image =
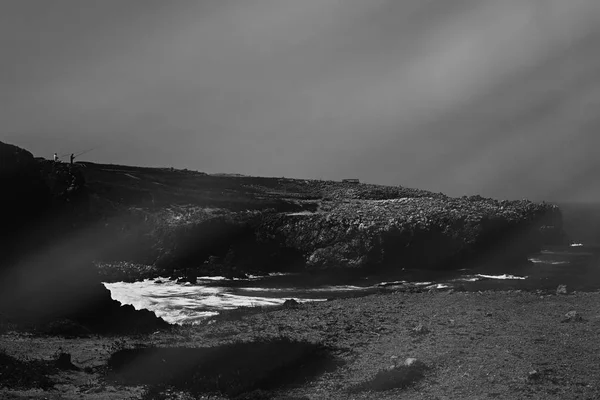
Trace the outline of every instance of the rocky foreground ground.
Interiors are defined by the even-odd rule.
[[[67,399],[241,398],[252,399],[536,399],[600,399],[600,344],[597,339],[600,322],[600,293],[484,292],[479,293],[434,291],[419,293],[398,292],[299,305],[226,314],[194,327],[179,327],[147,335],[70,337],[4,332],[0,337],[0,347],[6,355],[28,363],[20,379],[14,379],[15,363],[0,366],[0,398]],[[65,356],[58,362],[60,352],[70,354],[72,365]],[[41,365],[34,360],[47,360]]]

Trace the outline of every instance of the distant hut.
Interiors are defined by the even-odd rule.
[[[359,179],[358,179],[352,178],[354,179],[344,179],[343,178],[342,183],[344,183],[359,184],[360,183]]]

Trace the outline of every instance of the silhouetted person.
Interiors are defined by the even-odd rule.
[[[58,162],[59,161],[57,153],[54,153],[53,157],[54,161],[54,162]]]
[[[70,164],[72,165],[74,161],[75,156],[73,155],[75,154],[71,154],[70,157]]]

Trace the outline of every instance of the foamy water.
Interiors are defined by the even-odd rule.
[[[216,315],[222,310],[228,310],[246,306],[263,306],[280,305],[288,299],[293,298],[298,302],[317,301],[327,300],[323,298],[305,298],[288,296],[282,297],[249,295],[243,292],[266,292],[270,289],[256,288],[233,288],[222,286],[211,286],[199,284],[194,285],[189,283],[182,284],[160,278],[156,280],[147,279],[143,281],[131,283],[122,282],[104,283],[111,293],[111,297],[123,304],[133,305],[137,309],[148,309],[169,323],[196,323],[208,317]],[[202,280],[220,281],[222,277],[203,277]],[[293,288],[286,291],[293,291]]]
[[[169,323],[179,324],[186,323],[197,323],[224,310],[228,310],[246,306],[266,306],[281,305],[288,299],[293,299],[299,302],[323,301],[333,295],[340,295],[372,291],[378,287],[391,287],[407,285],[421,287],[428,289],[450,289],[454,283],[414,282],[400,281],[384,282],[370,286],[341,285],[337,286],[332,285],[308,288],[282,287],[262,287],[258,286],[236,287],[220,286],[218,281],[226,281],[225,277],[203,277],[198,279],[198,284],[184,283],[177,283],[166,278],[150,279],[133,283],[119,282],[103,284],[110,290],[112,298],[123,304],[129,304],[138,309],[148,309]],[[483,275],[479,274],[466,276],[452,281],[474,282],[483,279],[524,279],[526,278],[510,275]],[[257,277],[248,280],[248,285],[256,284]]]
[[[526,276],[524,277],[506,274],[496,275],[492,275],[478,274],[475,276],[482,278],[490,279],[505,280],[524,280],[528,278]]]
[[[574,276],[572,268],[593,254],[586,249],[582,252],[573,249],[582,245],[575,243],[568,248],[545,250],[530,259],[532,266],[522,275],[503,273],[478,273],[474,270],[463,269],[458,271],[457,275],[444,278],[427,277],[428,281],[410,281],[406,280],[372,281],[363,285],[327,285],[311,287],[294,287],[293,279],[287,281],[287,285],[272,285],[272,279],[280,279],[283,274],[278,273],[265,277],[251,276],[247,279],[236,279],[232,281],[224,277],[199,277],[196,284],[182,284],[163,278],[132,283],[104,283],[111,292],[112,298],[124,304],[131,304],[137,309],[149,309],[170,323],[197,323],[224,310],[228,310],[246,306],[265,306],[280,305],[288,299],[294,299],[299,302],[322,301],[334,297],[344,297],[348,295],[374,293],[383,288],[393,290],[404,287],[421,287],[425,289],[447,289],[464,285],[471,287],[497,288],[512,287],[530,282],[547,282],[548,277],[558,277],[560,284],[565,277]]]
[[[544,264],[553,266],[564,265],[569,265],[571,261],[566,261],[546,260],[538,258],[531,258],[528,260],[532,262],[535,264]]]

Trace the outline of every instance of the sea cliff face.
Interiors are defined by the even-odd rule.
[[[478,258],[500,257],[505,261],[524,257],[529,253],[537,251],[543,243],[560,239],[562,229],[560,210],[555,205],[537,204],[527,201],[506,201],[502,202],[481,198],[414,197],[384,200],[353,200],[323,205],[321,211],[310,215],[298,214],[276,214],[264,218],[257,230],[258,237],[264,241],[274,241],[285,247],[300,250],[305,257],[307,267],[320,269],[337,268],[448,269],[461,267],[460,263]]]
[[[197,274],[220,274],[233,277],[251,273],[299,271],[351,271],[368,272],[409,269],[463,269],[466,263],[523,261],[543,244],[564,241],[561,212],[556,205],[526,201],[500,201],[476,196],[456,198],[417,189],[353,183],[275,178],[217,176],[185,170],[131,167],[86,163],[73,166],[34,160],[29,153],[6,147],[7,151],[22,156],[17,163],[20,167],[3,167],[14,176],[15,171],[27,171],[28,176],[35,176],[36,199],[44,204],[43,216],[27,220],[56,222],[39,236],[48,242],[82,228],[78,243],[91,249],[89,257],[114,268],[101,268],[103,280],[135,279],[136,274],[118,269],[140,270],[140,276],[187,275],[192,281]],[[25,187],[24,180],[15,178],[10,182]],[[18,225],[20,231],[29,234],[31,229]],[[16,200],[15,205],[26,216],[26,211]],[[26,189],[21,197],[30,198]]]
[[[383,200],[349,198],[320,201],[317,211],[281,212],[274,210],[235,212],[222,209],[206,209],[180,208],[153,214],[145,219],[148,251],[143,252],[148,258],[139,262],[156,264],[162,271],[186,270],[192,280],[194,275],[217,273],[234,276],[246,273],[332,271],[340,270],[360,272],[398,271],[402,269],[463,269],[467,263],[488,262],[500,263],[525,261],[530,254],[539,251],[543,244],[556,244],[565,240],[560,209],[556,205],[526,201],[498,201],[477,196],[456,198],[432,194],[431,198],[423,196],[394,198]]]

